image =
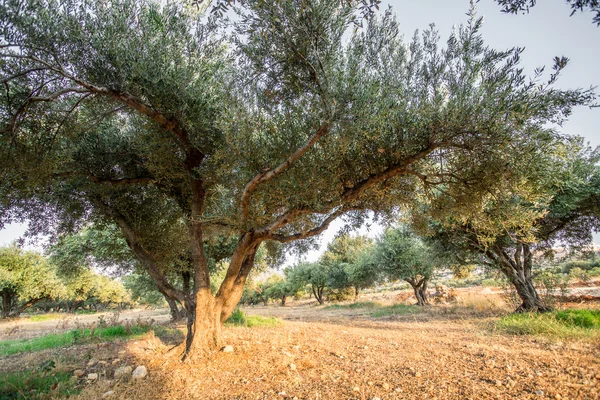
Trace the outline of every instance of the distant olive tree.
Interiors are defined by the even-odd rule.
[[[43,300],[55,299],[64,294],[65,288],[57,277],[53,266],[41,255],[35,252],[23,250],[15,246],[0,248],[0,295],[2,299],[1,318],[17,317],[26,309]]]

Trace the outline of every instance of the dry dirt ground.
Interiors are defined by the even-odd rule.
[[[152,336],[126,342],[83,346],[8,357],[0,360],[0,373],[39,364],[40,360],[55,356],[59,367],[97,372],[101,379],[93,383],[79,382],[84,387],[79,399],[100,399],[105,393],[108,399],[443,399],[527,399],[531,398],[596,399],[600,392],[600,342],[570,341],[560,342],[524,336],[508,336],[493,330],[493,322],[502,311],[491,306],[435,306],[416,314],[373,319],[369,310],[332,309],[308,304],[246,308],[248,314],[275,315],[285,320],[281,326],[273,328],[225,327],[222,334],[223,344],[234,346],[234,353],[219,352],[210,356],[182,363],[175,357],[166,356],[170,344]],[[145,379],[137,381],[114,381],[113,370],[120,365],[146,365],[149,372]],[[103,361],[91,367],[85,366],[91,357]]]

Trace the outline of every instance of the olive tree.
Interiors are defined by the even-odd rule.
[[[430,236],[441,247],[446,255],[454,255],[455,259],[467,264],[475,262],[501,272],[514,287],[521,301],[516,311],[548,311],[552,306],[544,303],[537,292],[534,279],[540,267],[540,258],[551,249],[554,244],[581,246],[591,243],[592,233],[600,231],[600,152],[585,146],[580,138],[572,138],[556,142],[553,146],[530,149],[526,162],[529,166],[518,188],[495,194],[477,214],[465,219],[449,218],[430,222]],[[537,152],[542,158],[530,157]]]
[[[384,277],[394,280],[399,279],[403,280],[409,283],[413,289],[418,305],[422,306],[428,304],[427,293],[428,284],[434,270],[435,265],[435,261],[432,257],[431,250],[408,226],[400,226],[396,228],[388,228],[377,242],[373,257],[377,268]]]
[[[56,298],[64,293],[64,287],[57,277],[53,267],[42,255],[31,251],[25,251],[15,246],[0,248],[0,295],[2,299],[1,317],[6,318],[19,316],[23,311],[41,301]]]
[[[552,85],[564,62],[558,62],[548,85],[527,78],[519,66],[520,48],[498,51],[486,47],[478,32],[482,22],[472,12],[467,23],[452,34],[443,48],[433,28],[405,43],[391,10],[380,17],[361,21],[359,5],[353,1],[320,0],[279,2],[240,1],[234,30],[220,30],[214,21],[175,3],[146,0],[30,0],[6,3],[0,11],[0,71],[4,85],[0,103],[0,197],[2,222],[28,218],[33,231],[67,232],[92,221],[116,224],[136,259],[164,293],[184,306],[189,321],[184,355],[209,351],[218,346],[220,329],[239,301],[260,245],[273,241],[285,243],[309,239],[323,232],[339,216],[358,224],[366,215],[365,210],[388,211],[400,204],[412,204],[418,191],[441,185],[463,194],[464,210],[474,206],[505,172],[506,159],[519,156],[505,150],[535,136],[549,122],[562,120],[575,105],[591,103],[594,94],[585,90],[556,90]],[[188,248],[193,285],[188,293],[166,279],[161,264],[175,237]],[[212,294],[205,239],[234,234],[237,243],[229,255],[226,275],[216,293]]]

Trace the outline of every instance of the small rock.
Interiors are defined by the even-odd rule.
[[[117,358],[112,361],[112,365],[115,365],[121,362],[121,359]]]
[[[369,386],[373,386],[374,383],[372,381],[368,381],[367,383]]]
[[[83,376],[84,374],[85,376],[85,371],[79,369],[74,371],[74,376],[78,377],[78,378]]]
[[[110,390],[106,392],[101,396],[104,398],[108,397],[114,394],[114,391],[112,390]]]
[[[126,351],[124,350],[118,352],[119,355],[122,355],[126,354]]]
[[[283,397],[287,396],[287,393],[284,391],[280,392],[278,394]]]
[[[375,397],[371,398],[371,400],[380,400],[382,399],[378,397]]]
[[[495,380],[495,385],[500,387],[501,385],[502,387],[502,382],[499,380]]]
[[[133,372],[132,375],[132,379],[142,379],[146,377],[148,373],[147,370],[147,368],[145,366],[141,365],[142,366],[138,366]]]
[[[96,373],[91,373],[87,375],[87,380],[92,381],[94,381],[98,379],[98,374]]]
[[[222,348],[222,352],[227,353],[233,353],[234,351],[234,350],[233,346],[229,345],[226,346]]]
[[[557,393],[556,395],[555,393],[555,399],[558,399],[556,400],[561,399],[562,399],[562,396],[561,395]]]
[[[123,366],[125,367],[120,367],[115,370],[114,373],[114,377],[115,379],[119,379],[125,376],[129,376],[132,372],[132,367],[130,366]]]
[[[295,371],[296,371],[297,368],[295,364],[294,365],[293,363],[289,365],[290,370]]]
[[[104,366],[108,364],[108,362],[104,361],[98,361],[97,365],[98,364],[100,366]]]
[[[388,383],[383,383],[382,386],[384,390],[389,390],[390,386]]]
[[[404,391],[403,390],[403,389],[399,387],[396,387],[394,390],[394,391],[399,393]]]
[[[534,393],[537,395],[543,396],[544,395],[544,391],[540,390],[536,390]]]
[[[359,392],[360,391],[360,387],[356,386],[353,388],[354,393],[355,392]]]
[[[88,361],[87,366],[89,367],[94,365],[98,363],[98,360],[96,358],[92,358]]]

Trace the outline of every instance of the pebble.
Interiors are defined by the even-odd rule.
[[[108,397],[114,394],[114,391],[112,390],[110,390],[106,392],[101,396],[104,398]]]
[[[98,363],[98,360],[96,358],[92,358],[88,361],[87,366],[92,366]]]
[[[147,368],[145,366],[141,365],[142,366],[138,366],[133,372],[132,375],[132,379],[142,379],[146,377],[148,373],[147,370]]]
[[[390,386],[388,383],[383,383],[382,386],[384,390],[389,390]]]
[[[294,365],[293,363],[289,365],[290,370],[295,371],[296,371],[297,368],[295,364]]]
[[[117,358],[112,361],[112,365],[114,365],[118,364],[121,360],[122,359]]]
[[[234,351],[234,350],[233,346],[229,345],[226,346],[222,348],[222,352],[227,353],[233,353]]]
[[[353,388],[354,393],[355,392],[359,392],[360,391],[360,387],[356,386]]]
[[[125,367],[120,367],[115,370],[114,373],[114,377],[115,379],[119,379],[125,376],[129,376],[132,372],[132,367],[130,366],[123,366]]]
[[[371,398],[371,400],[380,400],[382,399],[378,397],[375,397]]]
[[[534,393],[537,395],[543,396],[544,394],[545,393],[541,390],[536,390]]]
[[[79,377],[83,377],[81,376],[85,375],[85,371],[79,369],[74,371],[74,376]]]
[[[93,381],[98,379],[98,374],[96,373],[91,373],[87,375],[87,380]]]

